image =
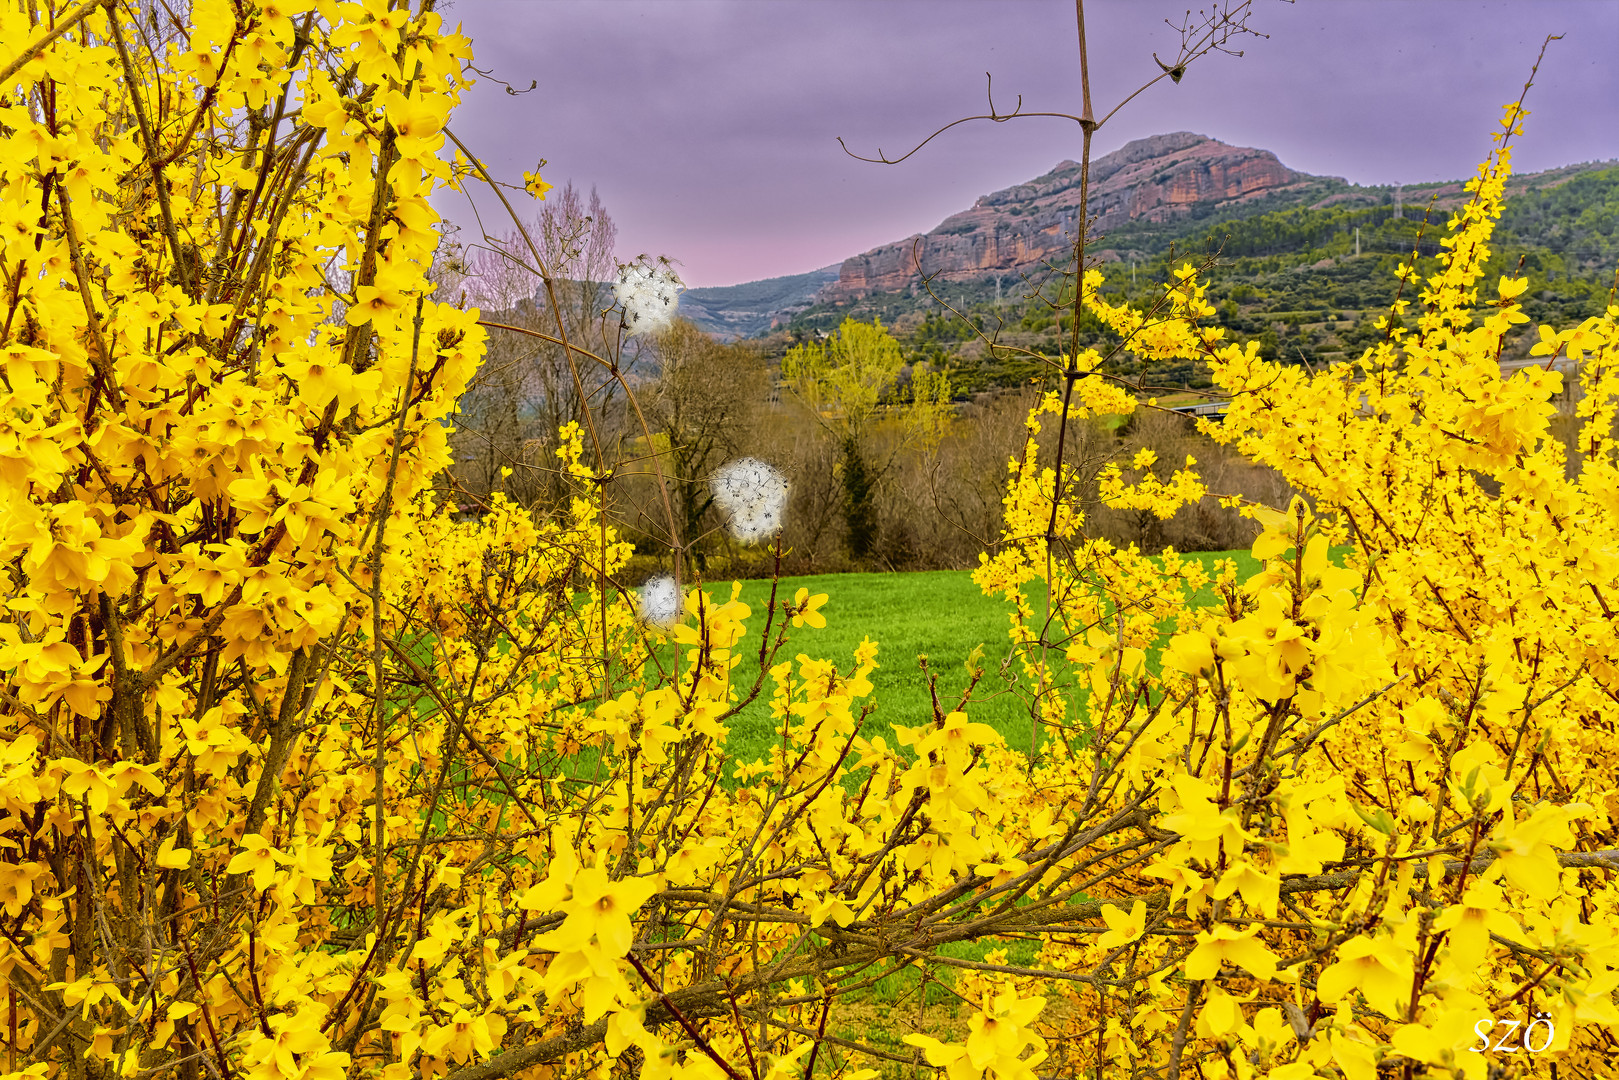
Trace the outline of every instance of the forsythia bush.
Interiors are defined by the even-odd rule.
[[[1195,607],[1196,567],[1084,542],[1060,471],[1015,462],[1004,550],[979,575],[1016,598],[1014,630],[1047,735],[1033,763],[972,719],[972,686],[875,733],[871,642],[846,664],[781,654],[792,628],[824,625],[819,596],[774,597],[759,620],[740,601],[688,590],[673,665],[614,578],[629,554],[602,517],[609,475],[590,430],[565,429],[556,457],[578,490],[569,514],[545,522],[500,501],[478,524],[456,524],[430,487],[448,463],[444,423],[482,355],[479,317],[433,292],[434,193],[482,167],[439,157],[470,55],[426,3],[194,0],[183,26],[161,5],[8,0],[0,10],[0,559],[7,569],[0,655],[0,961],[6,1077],[386,1077],[864,1077],[914,1059],[827,1033],[839,1003],[899,969],[953,967],[972,1011],[960,1041],[912,1034],[915,1058],[964,1078],[1063,1075],[1375,1077],[1381,1068],[1480,1078],[1501,1064],[1600,1076],[1619,1030],[1614,741],[1619,465],[1612,440],[1614,311],[1543,345],[1586,354],[1584,468],[1572,482],[1546,429],[1551,374],[1498,378],[1494,355],[1516,315],[1511,280],[1476,328],[1470,307],[1507,163],[1503,140],[1424,295],[1418,331],[1313,378],[1217,341],[1194,274],[1174,282],[1162,317],[1096,306],[1143,356],[1207,355],[1236,402],[1222,432],[1309,497],[1266,518],[1258,578],[1218,577],[1216,605]],[[1527,1022],[1538,1008],[1555,1034],[1540,1057],[1468,1052],[1480,1020]],[[726,758],[727,721],[764,694],[781,742],[758,763]],[[1162,511],[1206,493],[1190,471],[1162,480],[1109,478],[1109,498]],[[1127,411],[1131,398],[1085,378],[1078,407]],[[769,674],[750,686],[732,678],[744,647]],[[968,940],[995,946],[981,961],[941,947]],[[1030,606],[1015,587],[1039,579],[1051,600]]]
[[[1048,935],[1038,962],[1084,978],[1048,984],[1083,1006],[1054,1032],[1066,1038],[1069,1069],[1176,1075],[1369,1078],[1396,1067],[1407,1076],[1610,1075],[1619,1050],[1619,763],[1613,750],[1619,701],[1619,446],[1614,439],[1619,390],[1619,305],[1564,332],[1541,327],[1534,355],[1583,360],[1579,475],[1568,479],[1564,447],[1547,431],[1562,376],[1533,366],[1503,381],[1497,362],[1526,282],[1506,277],[1478,288],[1522,110],[1511,105],[1419,299],[1414,331],[1381,322],[1388,337],[1359,360],[1315,373],[1265,362],[1198,321],[1214,313],[1191,266],[1178,272],[1155,316],[1088,301],[1140,356],[1205,358],[1232,402],[1224,423],[1201,422],[1206,432],[1279,471],[1301,495],[1285,512],[1256,506],[1264,572],[1242,582],[1230,561],[1211,579],[1196,562],[1075,538],[1079,523],[1063,499],[1071,481],[1035,461],[1041,413],[1127,412],[1138,404],[1097,380],[1076,380],[1077,406],[1053,394],[1031,415],[1028,453],[1012,470],[1005,548],[977,577],[1016,603],[1013,632],[1053,739],[1034,774],[1037,791],[1066,793],[1061,811],[1114,835],[1087,892],[1102,892],[1100,937]],[[1145,451],[1130,470],[1103,475],[1105,500],[1165,516],[1208,493],[1190,460],[1170,474]],[[1043,608],[1018,589],[1040,579],[1053,599]],[[1082,372],[1102,361],[1095,352],[1077,358]],[[1193,603],[1198,589],[1213,589],[1213,605]],[[1401,265],[1402,294],[1415,269]]]

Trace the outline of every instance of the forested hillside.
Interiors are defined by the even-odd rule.
[[[1313,365],[1352,357],[1383,333],[1374,323],[1395,297],[1394,268],[1417,250],[1422,264],[1431,264],[1450,213],[1412,200],[1424,192],[1408,187],[1401,217],[1392,199],[1369,206],[1347,199],[1318,207],[1295,206],[1224,220],[1194,217],[1173,223],[1134,222],[1117,227],[1100,240],[1107,293],[1146,302],[1173,265],[1214,259],[1209,295],[1221,321],[1237,340],[1259,339],[1266,357]],[[846,317],[879,318],[901,339],[909,359],[947,368],[958,394],[1028,382],[1045,366],[1017,349],[1052,356],[1067,339],[1069,316],[1057,322],[1050,301],[1059,298],[1061,275],[1047,272],[1042,278],[1001,279],[967,283],[933,283],[936,298],[924,290],[873,295],[853,302],[819,304],[798,313],[784,331],[766,337],[767,352],[780,353],[793,342],[830,329]],[[1571,323],[1600,312],[1613,285],[1612,268],[1619,260],[1619,166],[1551,176],[1554,184],[1540,188],[1530,176],[1527,188],[1507,201],[1489,264],[1490,277],[1520,270],[1531,281],[1523,305],[1532,322]],[[1197,388],[1209,385],[1201,366],[1182,361],[1153,370],[1153,382]],[[1080,326],[1082,344],[1103,340],[1100,323]],[[1523,349],[1521,334],[1507,346],[1507,356]],[[940,300],[963,312],[965,320],[942,308]],[[1008,348],[991,349],[984,337]]]

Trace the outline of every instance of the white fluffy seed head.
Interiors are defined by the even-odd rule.
[[[644,621],[660,630],[670,629],[679,621],[682,604],[680,594],[673,577],[664,574],[655,576],[644,584],[639,595],[639,614]]]
[[[728,518],[728,527],[737,539],[748,544],[766,540],[780,530],[788,495],[788,485],[784,476],[769,464],[752,457],[745,457],[726,464],[712,478],[712,488],[715,501]]]
[[[623,318],[627,335],[656,334],[672,323],[678,308],[678,296],[684,285],[665,257],[653,261],[643,254],[635,261],[621,266],[613,288],[615,298],[623,310]]]

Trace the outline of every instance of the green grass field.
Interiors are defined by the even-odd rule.
[[[915,725],[932,718],[928,682],[917,658],[924,654],[938,681],[940,703],[947,711],[955,705],[969,677],[963,663],[976,646],[983,645],[981,664],[985,670],[969,710],[974,720],[994,727],[1015,748],[1029,747],[1030,721],[1025,701],[1007,690],[998,672],[1009,651],[1010,604],[1000,598],[985,596],[971,580],[971,571],[840,574],[782,578],[778,598],[790,601],[800,587],[830,597],[821,611],[828,623],[824,629],[794,628],[777,661],[804,655],[832,660],[846,673],[852,668],[854,650],[866,636],[879,643],[878,668],[872,677],[876,706],[864,734],[887,736],[890,725]],[[778,736],[767,706],[775,684],[767,677],[758,699],[732,719],[728,750],[738,760],[756,760]],[[757,651],[771,584],[768,580],[744,581],[740,599],[752,608],[748,634],[739,646],[743,659],[732,675],[738,688],[750,688],[759,670]],[[1257,572],[1260,567],[1248,551],[1197,553],[1193,556],[1209,568],[1220,558],[1235,558],[1242,578]],[[718,602],[730,598],[730,583],[715,583],[704,587]],[[1212,590],[1205,590],[1198,602],[1213,601]],[[1006,676],[1021,675],[1014,661]]]

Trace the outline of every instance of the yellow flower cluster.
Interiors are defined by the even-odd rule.
[[[1033,438],[1013,469],[1003,550],[983,560],[977,580],[1016,604],[1011,638],[1039,692],[1047,735],[1035,774],[1038,791],[1080,791],[1095,817],[1157,809],[1131,869],[1107,881],[1103,934],[1089,944],[1049,939],[1036,965],[1092,973],[1102,983],[1052,983],[1088,1007],[1044,1032],[1080,1074],[1119,1060],[1208,1077],[1373,1077],[1394,1066],[1475,1080],[1510,1062],[1478,1051],[1477,1022],[1542,1017],[1553,1033],[1541,1059],[1572,1075],[1605,1076],[1619,1022],[1619,783],[1612,743],[1619,714],[1619,634],[1613,602],[1619,586],[1619,449],[1613,428],[1619,397],[1619,305],[1567,332],[1543,327],[1534,354],[1581,353],[1577,472],[1549,427],[1562,375],[1535,367],[1503,379],[1497,361],[1525,284],[1508,277],[1482,305],[1477,291],[1522,109],[1513,104],[1423,289],[1414,328],[1317,374],[1269,363],[1197,323],[1208,310],[1190,266],[1175,275],[1158,320],[1087,301],[1141,356],[1203,359],[1232,403],[1224,422],[1202,421],[1205,432],[1280,472],[1298,494],[1286,510],[1243,506],[1264,528],[1253,550],[1265,570],[1243,583],[1230,567],[1212,582],[1172,551],[1155,560],[1084,537],[1069,482],[1040,467]],[[1166,515],[1208,494],[1191,468],[1160,481],[1147,454],[1132,485],[1115,469],[1100,481],[1106,501]],[[1049,589],[1049,613],[1024,597],[1030,581]]]

